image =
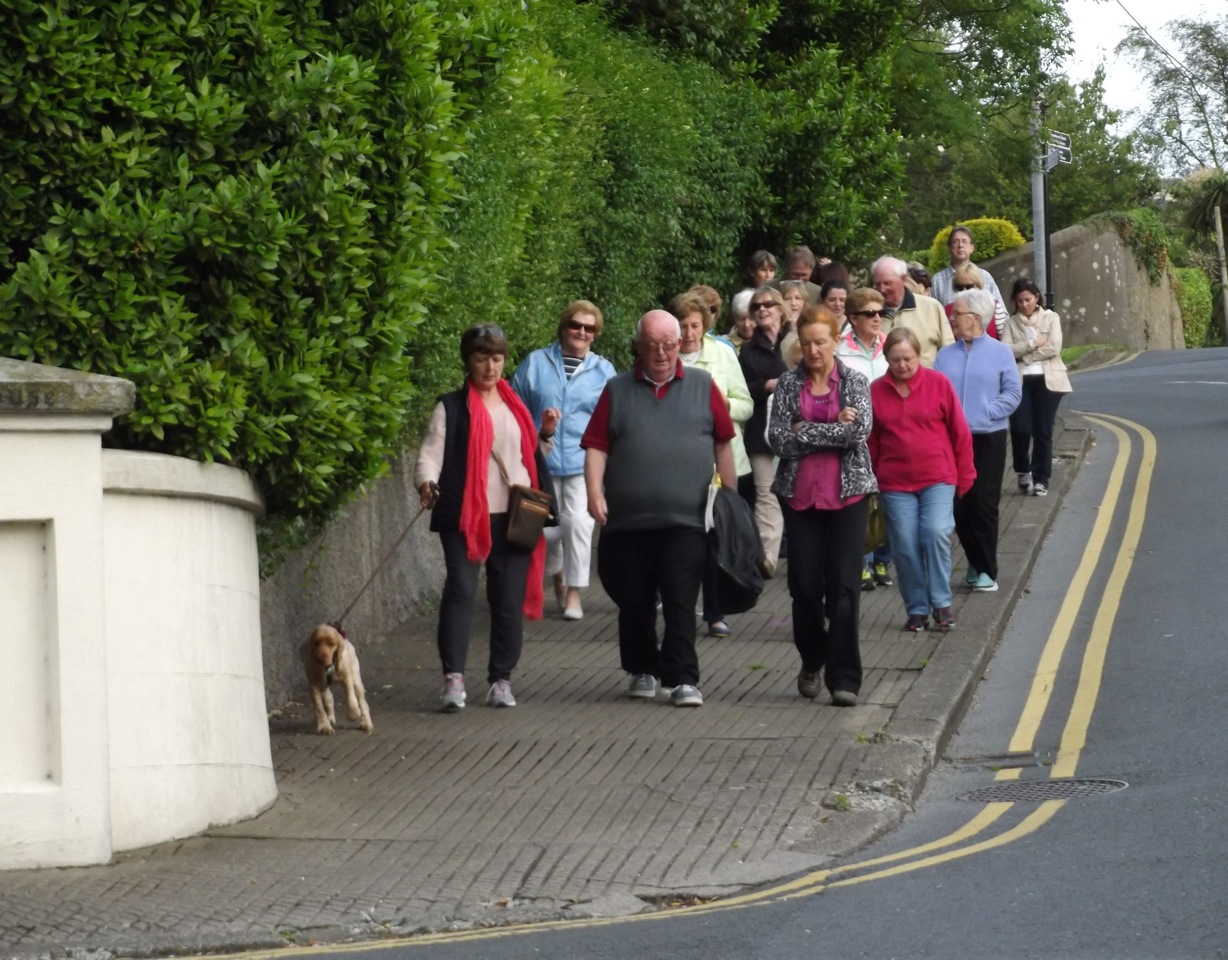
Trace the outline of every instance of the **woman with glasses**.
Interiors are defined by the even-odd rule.
[[[732,445],[734,464],[739,483],[751,473],[751,465],[744,446],[742,428],[753,412],[754,404],[740,366],[737,352],[726,343],[709,334],[713,318],[703,301],[691,289],[671,300],[670,311],[678,318],[680,330],[679,358],[683,365],[699,367],[707,371],[723,396],[735,429]],[[717,592],[718,568],[715,554],[709,550],[702,585],[703,618],[707,624],[709,637],[728,637],[731,632],[721,610]]]
[[[558,526],[547,530],[546,574],[552,580],[556,601],[565,620],[576,621],[583,619],[581,591],[589,587],[593,520],[588,514],[584,470],[584,453],[578,445],[606,382],[616,373],[611,363],[591,350],[595,339],[600,335],[603,323],[601,310],[588,300],[577,300],[564,309],[557,330],[557,342],[529,354],[519,366],[511,383],[539,426],[546,410],[557,409],[562,414],[547,462],[558,504]]]
[[[802,359],[796,369],[782,374],[775,392],[768,437],[781,462],[771,489],[779,497],[790,544],[788,584],[791,597],[794,640],[802,661],[796,688],[803,697],[817,698],[821,672],[834,706],[855,706],[863,677],[859,647],[859,572],[868,516],[867,495],[878,490],[866,441],[871,431],[872,413],[868,380],[836,357],[840,322],[826,307],[807,305],[799,319],[798,333]]]
[[[745,447],[750,461],[755,493],[754,506],[756,519],[765,553],[765,571],[768,576],[773,576],[779,559],[783,530],[783,520],[779,503],[771,491],[774,474],[774,456],[765,436],[768,399],[776,389],[778,377],[788,369],[781,353],[782,326],[785,308],[780,292],[771,286],[763,285],[756,289],[750,301],[751,316],[755,319],[756,329],[740,351],[739,360],[754,406],[744,432]]]
[[[986,290],[985,273],[973,263],[969,262],[955,270],[951,279],[951,285],[952,295],[971,290]],[[996,319],[992,318],[984,332],[994,339],[999,339],[999,334]],[[945,308],[949,319],[953,309],[953,303],[948,303]],[[999,311],[995,299],[995,317]]]
[[[460,351],[467,373],[463,386],[441,397],[433,412],[418,453],[414,476],[423,508],[432,509],[431,530],[440,534],[446,573],[439,611],[437,640],[444,677],[441,705],[445,713],[458,711],[466,705],[465,670],[480,570],[485,567],[491,621],[487,705],[495,708],[516,706],[509,679],[521,656],[524,615],[536,620],[542,616],[542,579],[545,556],[544,537],[531,552],[509,544],[507,537],[509,487],[517,484],[552,490],[546,461],[560,417],[559,409],[543,410],[540,428],[503,376],[508,349],[507,338],[498,326],[480,323],[462,333]]]
[[[835,354],[847,367],[864,375],[872,383],[887,373],[888,366],[884,350],[886,335],[882,330],[884,299],[878,291],[868,287],[855,289],[846,300],[848,327],[840,337]],[[890,573],[891,554],[889,544],[886,540],[864,556],[861,577],[861,590],[870,592],[880,586],[892,586],[894,581]]]

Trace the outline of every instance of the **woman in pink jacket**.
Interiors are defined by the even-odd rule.
[[[915,633],[928,628],[931,610],[935,629],[947,630],[953,627],[951,577],[951,541],[954,495],[967,493],[975,479],[971,435],[952,384],[944,375],[920,366],[920,343],[911,329],[899,326],[888,334],[884,347],[889,373],[870,384],[873,424],[868,443],[897,571],[897,581],[908,615],[904,629]]]

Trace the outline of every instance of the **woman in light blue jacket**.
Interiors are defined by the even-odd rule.
[[[591,351],[592,344],[602,331],[603,318],[600,309],[587,300],[576,300],[563,311],[557,330],[558,342],[530,354],[520,364],[512,380],[512,388],[522,398],[540,429],[543,410],[558,407],[562,412],[547,465],[553,480],[558,510],[558,526],[545,529],[548,547],[545,574],[552,578],[557,602],[567,620],[582,620],[581,590],[589,585],[591,543],[594,522],[588,513],[584,473],[584,452],[578,445],[605,385],[616,373],[612,363]]]

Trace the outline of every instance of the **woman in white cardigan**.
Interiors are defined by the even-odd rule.
[[[1006,321],[999,338],[1012,348],[1023,382],[1022,400],[1010,419],[1010,432],[1014,465],[1020,492],[1026,495],[1047,496],[1051,473],[1053,430],[1057,412],[1062,396],[1073,391],[1061,356],[1062,334],[1059,314],[1041,306],[1042,296],[1037,284],[1027,278],[1020,278],[1013,286],[1012,299],[1017,311]]]

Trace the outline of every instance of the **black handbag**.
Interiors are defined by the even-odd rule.
[[[509,490],[506,537],[509,545],[527,551],[535,549],[552,514],[553,498],[549,493],[530,486],[510,483],[510,478],[500,455],[492,449],[492,454],[498,466],[503,479]]]

